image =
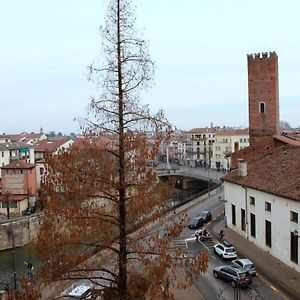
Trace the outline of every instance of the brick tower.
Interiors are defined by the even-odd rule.
[[[278,75],[278,57],[276,52],[265,53],[251,54],[247,55],[248,65],[248,82],[249,114],[249,126],[250,146],[254,148],[256,145],[264,143],[268,144],[273,135],[279,131],[279,98]]]

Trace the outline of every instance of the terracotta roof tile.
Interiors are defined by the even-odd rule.
[[[55,151],[57,149],[65,143],[71,140],[70,138],[60,138],[56,139],[45,139],[40,141],[34,145],[34,148],[35,152],[47,152],[45,151],[51,152]]]
[[[10,194],[9,196],[8,194],[8,198],[9,202],[16,201],[21,201],[29,197],[27,196],[29,195],[24,195]],[[1,195],[0,193],[0,201],[7,200],[7,196],[6,195]]]
[[[237,169],[224,176],[222,180],[255,189],[283,197],[295,200],[300,201],[300,148],[298,147],[288,145],[273,149],[273,152],[248,163],[248,175],[245,177],[238,176]]]
[[[223,130],[221,131],[216,133],[215,136],[219,136],[240,135],[249,135],[249,134],[248,130]]]
[[[20,160],[3,166],[2,165],[1,169],[31,169],[35,167],[35,165],[24,161],[22,160]]]
[[[207,128],[194,128],[188,131],[190,133],[213,133],[218,131],[214,128],[210,128],[206,127]]]
[[[278,135],[274,135],[274,139],[276,139],[290,145],[300,146],[300,140],[299,140],[288,135],[282,135],[276,134]]]

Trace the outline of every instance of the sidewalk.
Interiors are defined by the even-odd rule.
[[[204,299],[196,287],[192,284],[191,286],[185,289],[178,289],[175,287],[170,287],[170,290],[174,296],[175,300],[204,300]],[[177,279],[184,278],[185,274],[185,272],[181,270],[178,270],[176,275],[177,277]],[[180,283],[184,283],[181,279],[180,282]],[[178,281],[180,280],[176,280],[176,284]]]
[[[253,243],[237,234],[232,230],[224,227],[224,223],[218,219],[214,221],[208,225],[208,229],[212,232],[215,237],[218,237],[218,233],[223,230],[225,234],[225,239],[232,243],[240,255],[250,259],[256,266],[259,275],[260,274],[269,281],[274,283],[285,295],[291,299],[295,300],[300,299],[300,274],[274,257],[269,254],[258,247]]]

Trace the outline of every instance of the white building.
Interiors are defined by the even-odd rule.
[[[4,166],[18,160],[23,160],[29,163],[34,164],[34,150],[32,146],[24,143],[8,142],[4,142],[0,143],[0,167]]]
[[[41,180],[45,170],[45,166],[44,161],[46,154],[53,155],[57,154],[60,150],[66,149],[70,148],[73,144],[74,142],[75,141],[69,138],[52,138],[50,139],[44,139],[35,144],[34,149],[34,153],[36,164],[36,172],[37,184],[37,188],[41,188],[40,187]]]
[[[42,132],[40,133],[29,133],[23,132],[19,134],[11,134],[5,135],[7,134],[0,135],[0,143],[15,142],[20,142],[32,145],[43,139],[47,139],[47,135]]]
[[[216,133],[219,128],[213,128],[215,127],[210,128],[206,127],[207,128],[195,128],[189,131],[188,132],[188,138],[186,147],[187,159],[190,164],[193,164],[207,166],[211,166],[211,161],[213,150],[214,137]]]
[[[299,244],[298,240],[300,236],[299,216],[300,212],[300,147],[284,146],[275,149],[272,153],[248,163],[241,161],[237,170],[232,171],[224,177],[225,205],[225,212],[228,227],[291,267],[300,272],[299,261]]]
[[[223,131],[216,132],[214,136],[214,140],[211,161],[211,168],[216,169],[222,169],[229,170],[231,167],[231,161],[230,154],[236,151],[244,148],[249,146],[249,135],[248,130],[221,130]]]

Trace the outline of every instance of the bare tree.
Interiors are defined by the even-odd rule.
[[[41,269],[41,276],[46,283],[54,280],[85,279],[103,287],[110,287],[116,299],[134,299],[132,285],[140,275],[146,284],[147,293],[172,298],[172,295],[165,289],[176,280],[176,269],[180,267],[184,269],[187,275],[185,284],[179,284],[183,288],[207,268],[207,253],[200,253],[195,257],[191,257],[177,248],[175,252],[168,251],[172,238],[179,236],[184,224],[184,218],[165,220],[159,232],[149,233],[149,224],[154,221],[160,221],[168,209],[166,199],[170,192],[170,187],[158,180],[153,169],[147,167],[147,161],[155,161],[162,139],[167,137],[170,126],[161,111],[155,115],[151,115],[148,106],[141,105],[139,99],[140,91],[148,87],[153,77],[153,64],[147,52],[147,42],[139,37],[134,28],[135,19],[130,0],[109,0],[105,26],[101,28],[105,58],[105,64],[100,67],[90,65],[91,80],[95,74],[99,84],[100,98],[92,98],[90,114],[84,127],[88,137],[68,152],[63,151],[57,156],[47,158],[47,175],[42,185],[43,191],[48,200],[45,211],[45,217],[38,239],[37,248],[45,262]],[[151,280],[142,274],[151,274]],[[149,262],[154,265],[149,272]],[[151,131],[151,138],[146,134]]]

